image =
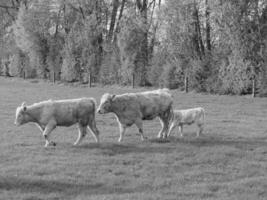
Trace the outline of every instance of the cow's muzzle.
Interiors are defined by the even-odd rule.
[[[102,114],[106,113],[102,110],[100,109],[99,109],[98,108],[97,113]]]

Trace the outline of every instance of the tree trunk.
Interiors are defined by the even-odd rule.
[[[197,52],[200,59],[204,56],[205,52],[205,50],[202,39],[200,26],[199,13],[195,0],[194,3],[194,7],[193,16],[195,29],[194,44],[196,49],[196,53]]]
[[[154,49],[156,38],[156,34],[158,27],[158,23],[154,26],[153,31],[153,33],[151,34],[153,34],[150,41],[148,48],[148,59],[151,60],[153,56]]]
[[[110,26],[108,36],[108,40],[111,42],[112,41],[114,29],[116,20],[117,12],[119,5],[119,0],[113,0],[113,7],[111,17]]]
[[[153,56],[154,49],[156,38],[156,34],[158,27],[158,20],[157,18],[155,25],[153,26],[151,39],[149,44],[148,47],[148,61],[149,63],[152,58]],[[153,14],[155,9],[156,1],[154,1],[152,10],[151,14],[150,25],[153,25]],[[159,3],[159,8],[160,6],[160,1]]]
[[[125,2],[127,0],[122,0],[119,14],[115,29],[114,36],[113,44],[114,43],[116,43],[117,39],[117,34],[119,31],[119,23],[123,13]]]
[[[141,86],[145,86],[147,83],[147,75],[148,57],[148,39],[147,20],[147,0],[143,0],[142,4],[141,1],[142,0],[136,0],[136,4],[139,11],[140,12],[143,24],[143,28],[142,40],[140,48],[140,50],[137,54],[136,60],[135,62],[137,71],[140,78],[138,79],[140,80],[138,84]]]
[[[95,56],[95,61],[96,61],[95,65],[94,76],[97,76],[99,73],[100,67],[101,67],[103,51],[103,46],[102,48],[103,42],[103,37],[102,32],[99,32],[97,38],[97,42]],[[102,22],[101,13],[102,12],[101,7],[102,0],[99,0],[95,2],[97,25],[99,27],[101,27]]]
[[[208,5],[208,0],[205,0],[206,12],[205,11],[206,23],[206,38],[207,50],[210,51],[211,51],[211,38],[210,33],[211,29],[210,24],[210,9]]]

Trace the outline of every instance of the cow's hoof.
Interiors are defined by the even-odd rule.
[[[144,141],[148,140],[148,137],[145,137],[141,138],[142,141]]]
[[[100,143],[100,139],[98,137],[95,141],[96,143]]]
[[[51,142],[50,145],[52,146],[56,146],[56,143],[55,142]]]

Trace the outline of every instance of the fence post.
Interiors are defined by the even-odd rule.
[[[92,76],[90,71],[89,73],[89,86],[91,89],[92,85]]]
[[[256,97],[255,96],[255,94],[256,90],[255,92],[256,88],[256,80],[255,75],[253,75],[252,80],[252,98]]]
[[[136,87],[135,86],[135,75],[136,74],[132,73],[132,88]]]
[[[188,77],[186,75],[184,81],[185,92],[188,93]]]
[[[56,74],[57,73],[53,72],[53,82],[55,85],[56,78]]]

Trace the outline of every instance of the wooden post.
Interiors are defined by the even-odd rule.
[[[184,88],[186,93],[188,93],[188,77],[186,75],[184,81],[184,87],[186,88]]]
[[[23,72],[23,79],[26,79],[26,74],[24,69]]]
[[[56,78],[56,74],[57,73],[53,72],[53,82],[55,85]]]
[[[256,80],[255,75],[253,75],[252,82],[252,98],[256,97],[255,96],[255,94],[256,90],[255,92],[256,88]]]
[[[135,75],[136,74],[132,73],[132,88],[136,87],[135,86]]]
[[[91,89],[92,85],[92,76],[90,71],[89,73],[89,86]]]

